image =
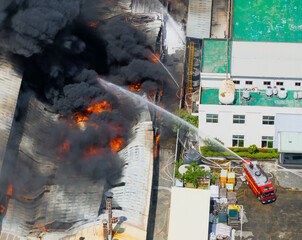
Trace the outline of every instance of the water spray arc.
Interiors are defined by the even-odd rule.
[[[205,140],[209,140],[213,143],[219,148],[225,150],[223,151],[228,152],[234,156],[241,160],[243,160],[244,159],[224,146],[216,140],[209,136],[206,136],[206,134],[202,133],[199,129],[181,118],[149,101],[141,96],[127,90],[115,84],[109,82],[103,79],[100,79],[99,81],[101,85],[102,85],[108,89],[113,91],[117,90],[125,95],[142,103],[146,104],[151,108],[158,111],[163,115],[169,118],[170,119],[175,121],[184,126],[185,126],[195,133],[197,133],[199,137],[202,142],[205,142]]]

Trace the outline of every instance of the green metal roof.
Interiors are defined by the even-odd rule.
[[[202,72],[211,73],[226,73],[227,63],[227,42],[226,40],[208,39],[204,40],[203,44],[202,59]],[[230,64],[230,59],[229,62]]]
[[[236,91],[236,95],[234,103],[234,105],[251,106],[259,106],[280,107],[302,107],[302,101],[296,100],[295,101],[294,96],[293,97],[295,91],[287,91],[287,98],[283,100],[278,98],[277,96],[273,96],[272,98],[268,98],[266,95],[264,90],[260,90],[259,93],[251,93],[251,99],[248,101],[243,100],[240,104],[239,97],[239,93],[240,92]],[[205,104],[222,105],[219,101],[219,90],[217,89],[203,89],[201,99],[201,104]]]
[[[233,40],[238,41],[261,41],[284,42],[302,42],[302,0],[234,0],[234,10],[233,33]]]

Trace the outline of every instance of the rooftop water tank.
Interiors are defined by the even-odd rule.
[[[223,104],[233,104],[233,103],[235,99],[235,86],[233,81],[229,80],[223,80],[221,83],[219,90],[219,101]]]
[[[278,94],[278,90],[276,86],[274,86],[273,90],[273,94],[276,95]]]
[[[266,90],[266,96],[268,97],[272,97],[273,95],[273,90],[271,86],[268,86]]]
[[[287,96],[287,90],[284,88],[280,88],[280,90],[278,92],[278,98],[281,99],[285,99]]]
[[[246,87],[243,91],[242,98],[246,100],[250,100],[250,90],[247,88]]]
[[[191,165],[187,164],[184,164],[180,166],[178,170],[180,174],[184,174],[187,170],[187,168]]]
[[[183,155],[183,159],[185,164],[191,164],[192,162],[196,162],[198,165],[201,164],[201,154],[197,151],[193,149],[192,149],[188,151],[186,151]]]

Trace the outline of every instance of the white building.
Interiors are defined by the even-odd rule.
[[[222,141],[228,147],[248,147],[253,144],[263,148],[277,148],[282,151],[288,151],[280,145],[287,137],[286,132],[291,132],[291,134],[302,132],[302,127],[293,127],[289,130],[284,126],[288,125],[295,126],[302,122],[296,119],[302,119],[302,100],[297,96],[302,94],[302,67],[302,43],[262,42],[245,42],[235,41],[231,42],[230,60],[229,65],[230,73],[226,74],[218,69],[225,66],[226,58],[223,62],[223,57],[219,59],[215,54],[216,49],[223,46],[221,40],[206,40],[208,45],[212,48],[212,52],[203,48],[203,64],[202,69],[217,69],[214,71],[203,71],[201,74],[201,85],[200,98],[198,104],[198,112],[192,115],[199,115],[199,127],[202,132],[212,137],[216,137]],[[219,101],[219,88],[222,80],[228,78],[233,81],[235,85],[234,100],[233,104],[225,105]],[[296,144],[300,137],[292,137],[296,140],[294,154],[302,153],[302,143]],[[297,159],[302,157],[295,155]],[[246,98],[242,95],[248,94]],[[280,140],[277,140],[279,134]],[[283,156],[281,161],[284,162]],[[222,63],[225,65],[218,65]]]

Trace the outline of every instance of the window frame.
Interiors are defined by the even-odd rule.
[[[271,86],[271,81],[264,81],[263,84],[265,86]]]
[[[219,116],[217,115],[219,114],[206,114],[206,123],[218,123]]]
[[[240,85],[240,80],[233,80],[234,84],[236,85]]]
[[[245,124],[245,115],[241,115],[235,114],[233,116],[233,124]]]
[[[276,86],[283,86],[284,84],[284,82],[276,82]]]
[[[244,135],[232,135],[232,147],[244,147],[244,142],[245,138],[244,140]]]
[[[263,115],[262,118],[262,125],[276,125],[274,124],[275,122],[275,116],[273,116]]]
[[[246,83],[244,84],[249,85],[253,85],[253,81],[248,80],[244,82]]]
[[[274,137],[272,136],[262,136],[261,141],[261,148],[266,148],[270,149],[273,148]]]
[[[301,82],[295,82],[295,86],[301,86]]]

